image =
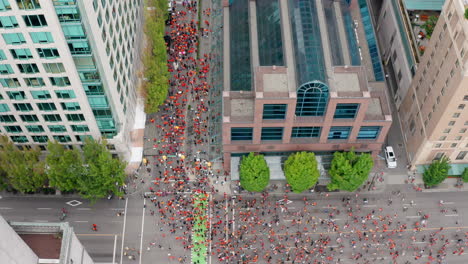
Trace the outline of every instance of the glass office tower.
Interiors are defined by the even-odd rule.
[[[134,41],[141,38],[142,0],[0,0],[0,133],[5,134],[21,148],[28,148],[33,145],[39,145],[44,151],[48,140],[56,140],[68,146],[81,145],[85,137],[106,138],[112,151],[129,156],[131,144],[129,136],[134,124],[137,105],[137,96],[136,91],[137,79],[136,74],[140,66],[139,59],[139,44]]]

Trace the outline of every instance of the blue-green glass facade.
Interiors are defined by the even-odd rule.
[[[63,4],[64,1],[55,1],[54,5],[66,39],[77,69],[91,108],[102,136],[106,138],[113,138],[117,133],[117,129],[115,120],[109,103],[104,91],[102,81],[97,67],[94,60],[93,55],[87,36],[86,31],[81,22],[80,10],[74,1],[67,1],[66,5]],[[82,119],[80,118],[76,119],[69,117],[74,121]]]
[[[325,114],[329,96],[329,91],[328,86],[320,82],[314,81],[306,83],[299,88],[297,92],[297,101],[296,108],[295,112],[296,116],[322,116]]]
[[[231,80],[231,86],[230,90],[235,91],[250,91],[252,88],[252,73],[250,55],[250,40],[249,15],[248,10],[249,0],[237,0],[232,2],[230,9],[230,54]]]
[[[327,83],[326,69],[323,54],[320,26],[318,19],[317,9],[315,0],[290,0],[289,2],[290,20],[292,28],[292,33],[294,46],[296,65],[296,69],[298,84],[302,85],[307,82],[316,80]]]
[[[378,81],[384,81],[384,74],[379,55],[377,42],[374,31],[373,26],[366,0],[359,0],[359,5],[363,24],[368,46],[373,68],[375,80]]]
[[[284,62],[283,45],[281,29],[281,19],[279,5],[279,0],[257,0],[256,3],[258,40],[259,54],[260,66],[273,66],[271,65],[283,66]]]

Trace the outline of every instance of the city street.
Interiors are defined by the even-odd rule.
[[[125,215],[119,216],[116,214],[120,212],[125,212],[125,200],[111,199],[113,200],[100,200],[96,204],[92,205],[82,199],[51,197],[3,197],[0,201],[0,213],[7,221],[36,222],[58,222],[63,207],[67,210],[67,218],[63,221],[68,221],[94,261],[98,263],[112,263],[113,260],[120,261],[122,243],[123,227]],[[133,223],[139,223],[143,213],[135,207],[127,207],[126,221]],[[139,225],[132,225],[126,226],[126,233],[131,233],[139,231]],[[97,224],[98,228],[98,232],[92,231],[92,224]],[[140,200],[131,200],[130,201],[142,204]],[[125,243],[125,247],[132,244]]]

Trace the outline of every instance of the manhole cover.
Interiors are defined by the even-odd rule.
[[[82,202],[75,200],[70,201],[65,203],[67,204],[74,207],[82,204]]]

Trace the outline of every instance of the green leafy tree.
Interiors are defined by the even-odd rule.
[[[461,179],[462,177],[463,182],[468,182],[468,168],[465,168],[462,174],[461,175]]]
[[[291,187],[293,192],[298,193],[302,192],[309,189],[315,185],[319,177],[319,172],[317,166],[317,162],[314,153],[310,152],[299,152],[290,155],[286,161],[284,165],[285,175],[288,183]]]
[[[167,47],[164,39],[165,29],[165,25],[167,1],[163,0],[147,0],[147,7],[155,7],[153,8],[145,8],[145,31],[147,38],[148,48],[144,57],[145,73],[144,73],[146,80],[143,86],[144,87],[145,101],[145,111],[148,113],[152,113],[158,111],[160,105],[164,103],[168,95],[169,83],[169,75],[167,63]]]
[[[83,151],[85,166],[85,171],[82,177],[79,177],[77,181],[78,186],[78,190],[83,198],[88,199],[93,202],[100,198],[106,197],[108,194],[113,193],[119,196],[122,194],[118,187],[123,185],[125,178],[125,170],[126,164],[118,159],[113,157],[106,147],[106,142],[105,140],[98,142],[91,138],[86,138]]]
[[[468,8],[466,8],[464,14],[465,19],[468,19]]]
[[[270,177],[270,173],[269,168],[265,160],[263,155],[256,155],[252,152],[247,156],[243,156],[241,161],[239,175],[240,173],[240,182],[242,187],[247,190],[253,192],[261,192],[265,189],[269,182]]]
[[[57,142],[53,142],[49,141],[48,146],[48,154],[46,158],[47,170],[47,175],[49,179],[49,185],[61,191],[71,191],[76,190],[78,186],[77,182],[79,178],[83,176],[84,173],[83,160],[82,156],[78,149],[74,148],[73,150],[66,150],[63,145],[62,145]]]
[[[438,185],[446,179],[448,175],[448,171],[450,168],[449,159],[445,156],[438,160],[434,160],[428,168],[424,171],[423,176],[423,181],[426,186],[430,187]]]
[[[40,159],[41,152],[39,148],[34,148],[27,150],[19,150],[5,135],[0,138],[0,144],[2,148],[0,151],[0,166],[5,175],[4,184],[8,184],[14,189],[22,193],[30,192],[34,192],[45,186],[46,184],[45,164]]]
[[[366,153],[358,155],[353,151],[347,152],[335,152],[334,157],[331,163],[331,168],[329,171],[331,178],[331,182],[326,186],[330,191],[339,189],[351,192],[359,188],[368,178],[368,176],[373,166],[373,161],[371,155]]]
[[[430,38],[433,32],[438,20],[438,17],[436,16],[430,16],[426,22],[422,25],[423,28],[426,32],[427,37]]]

